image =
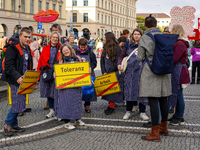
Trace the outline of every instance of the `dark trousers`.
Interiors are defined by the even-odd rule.
[[[195,80],[196,68],[197,70],[197,81],[200,80],[200,61],[195,61],[197,62],[192,62],[192,80],[195,81]]]
[[[126,110],[128,111],[132,111],[134,105],[135,107],[137,105],[137,101],[127,101],[126,104]],[[139,109],[140,113],[141,113],[145,112],[146,108],[146,106],[141,103],[139,103]]]
[[[90,101],[85,101],[84,106],[84,107],[89,106],[90,106],[91,101],[90,103]]]
[[[163,122],[167,121],[168,117],[168,112],[169,110],[167,97],[159,97],[161,98],[153,97],[148,97],[149,100],[150,110],[152,122],[152,126],[158,126],[159,124],[159,114],[158,101],[160,105],[161,114],[162,118],[162,122]]]

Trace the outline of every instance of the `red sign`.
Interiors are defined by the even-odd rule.
[[[193,36],[194,32],[193,34],[194,27],[193,29],[194,23],[195,22],[191,21],[195,19],[194,13],[196,12],[196,9],[194,7],[190,6],[185,6],[181,9],[180,7],[176,6],[172,8],[170,12],[171,18],[172,16],[172,21],[170,23],[169,28],[172,28],[173,24],[181,24],[185,30],[187,34],[187,35],[192,36]]]
[[[200,31],[200,18],[198,18],[198,28]]]

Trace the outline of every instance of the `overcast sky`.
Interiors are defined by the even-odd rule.
[[[170,12],[171,8],[175,6],[179,6],[181,8],[185,6],[191,6],[195,8],[196,10],[195,15],[195,19],[193,20],[196,24],[196,28],[197,28],[198,18],[200,18],[200,0],[137,0],[136,5],[136,12],[139,13],[159,13],[166,12],[170,14]]]

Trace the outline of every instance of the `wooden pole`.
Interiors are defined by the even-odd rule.
[[[48,44],[48,23],[46,21],[46,28],[47,32],[46,30],[47,34],[47,46]]]

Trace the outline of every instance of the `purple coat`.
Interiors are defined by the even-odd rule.
[[[193,47],[192,49],[191,47],[190,53],[193,55],[192,60],[193,62],[200,61],[200,48],[197,48]]]

